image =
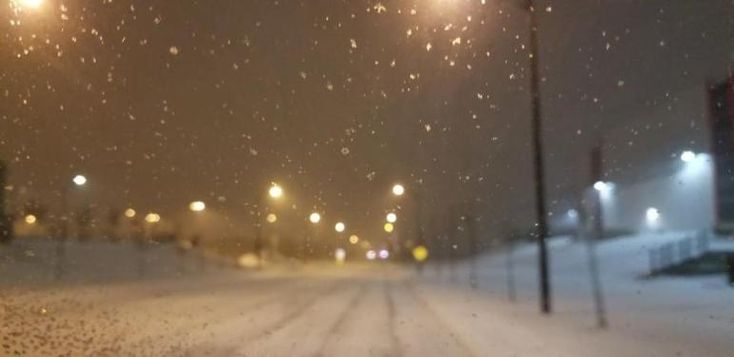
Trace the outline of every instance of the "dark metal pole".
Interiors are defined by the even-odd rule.
[[[531,128],[532,134],[534,167],[537,224],[536,233],[539,255],[540,303],[541,312],[545,314],[551,313],[551,287],[549,273],[549,266],[546,239],[548,233],[547,229],[545,196],[543,151],[542,144],[542,133],[541,110],[538,56],[537,15],[533,0],[526,0],[527,9],[529,14],[530,82],[532,114]]]

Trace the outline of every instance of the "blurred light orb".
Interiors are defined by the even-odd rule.
[[[653,207],[651,207],[646,210],[646,214],[645,214],[647,222],[652,224],[658,222],[660,218],[660,213],[658,209]]]
[[[275,214],[271,213],[266,216],[266,221],[269,223],[275,223],[277,220],[277,216]]]
[[[373,250],[368,250],[365,255],[366,259],[369,260],[373,260],[377,257],[377,253]]]
[[[381,249],[378,254],[380,259],[384,260],[389,258],[390,253],[389,252],[387,249]]]
[[[23,7],[30,8],[38,8],[42,5],[44,1],[42,0],[15,0],[14,2],[19,5]]]
[[[412,254],[415,260],[419,262],[423,262],[427,259],[429,255],[428,250],[425,246],[420,245],[415,247],[412,250]]]
[[[135,217],[136,213],[135,209],[129,208],[124,211],[124,215],[129,218],[131,218]]]
[[[150,212],[152,213],[148,213],[145,217],[145,221],[149,223],[155,223],[159,222],[161,218],[159,214]]]
[[[315,224],[320,222],[321,218],[321,216],[318,212],[314,212],[310,214],[309,219],[310,222]]]
[[[683,162],[688,163],[693,162],[696,158],[696,154],[692,151],[688,150],[681,152],[680,158]]]
[[[395,223],[397,220],[397,216],[395,213],[391,212],[387,214],[386,218],[387,222],[391,223]]]
[[[598,181],[593,184],[593,188],[598,191],[600,192],[607,191],[610,189],[610,185],[607,183],[603,181]]]
[[[282,187],[276,184],[273,184],[270,188],[268,192],[271,198],[279,198],[283,195],[283,191]]]
[[[383,226],[385,232],[390,233],[394,231],[394,226],[393,224],[388,222],[384,224],[384,228]]]
[[[356,235],[351,235],[349,238],[349,242],[353,245],[357,244],[359,241],[359,237]]]
[[[260,261],[257,255],[252,253],[246,253],[241,255],[238,259],[238,263],[240,267],[247,268],[255,268],[259,266],[260,265]]]
[[[189,204],[189,209],[194,212],[200,212],[205,210],[206,208],[206,204],[202,201],[194,201]]]
[[[404,186],[403,186],[400,184],[395,184],[392,189],[392,193],[397,196],[401,196],[404,194],[405,190]]]
[[[344,231],[346,227],[344,223],[342,222],[337,222],[334,227],[335,231],[340,233]]]
[[[72,180],[74,184],[78,186],[82,186],[86,184],[87,183],[87,179],[85,176],[81,175],[75,175]]]
[[[24,219],[27,224],[31,224],[31,225],[36,223],[37,222],[37,218],[36,216],[32,214],[29,214],[25,216]]]
[[[346,250],[342,248],[337,248],[335,251],[335,260],[337,264],[343,264],[346,258]]]

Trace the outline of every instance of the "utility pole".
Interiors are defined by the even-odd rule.
[[[535,230],[538,246],[540,302],[541,313],[550,314],[552,310],[551,299],[551,286],[549,272],[549,261],[546,240],[548,234],[545,197],[543,148],[542,143],[542,130],[538,54],[537,21],[537,14],[533,0],[526,0],[526,5],[529,16],[530,78],[531,105],[532,115],[531,127],[533,148],[535,188],[537,224]]]

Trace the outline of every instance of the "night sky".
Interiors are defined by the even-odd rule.
[[[173,216],[196,198],[235,220],[249,221],[253,209],[271,181],[283,184],[291,204],[305,211],[315,207],[361,231],[379,230],[384,212],[397,204],[388,191],[397,180],[424,193],[428,217],[439,220],[453,204],[471,205],[487,230],[533,221],[529,123],[527,15],[514,1],[472,0],[341,1],[48,1],[35,10],[12,3],[0,7],[0,156],[10,164],[14,205],[34,198],[53,208],[73,174],[82,172],[91,180],[87,194],[100,205],[121,208],[129,206]],[[705,149],[705,106],[689,98],[704,96],[705,81],[724,79],[734,62],[734,0],[685,1],[569,0],[539,3],[542,89],[550,209],[566,210],[566,198],[586,182],[588,149],[602,139],[609,154],[609,174],[629,167],[628,161],[644,153],[651,158],[668,157],[682,146]]]

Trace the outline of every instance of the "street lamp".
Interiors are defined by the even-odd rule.
[[[394,226],[393,224],[388,222],[389,223],[385,223],[383,227],[384,231],[388,233],[392,233],[394,230]]]
[[[206,208],[206,204],[202,201],[194,201],[189,204],[189,209],[194,212],[200,212],[205,210]]]
[[[276,222],[277,220],[277,216],[273,213],[271,213],[266,216],[266,221],[271,224]]]
[[[401,196],[405,193],[405,189],[403,185],[399,184],[395,184],[392,188],[392,193],[396,196]]]
[[[87,182],[87,178],[83,175],[78,174],[73,177],[72,182],[77,186],[84,186]]]
[[[395,213],[391,212],[387,214],[386,217],[387,222],[391,223],[395,223],[397,220],[397,216]]]
[[[12,3],[19,7],[32,9],[36,9],[40,8],[43,4],[44,0],[13,0]]]
[[[695,160],[696,158],[696,154],[692,151],[688,150],[681,152],[680,158],[683,162],[688,163],[689,163]]]
[[[283,195],[283,191],[282,187],[277,184],[273,183],[268,192],[269,196],[272,198],[279,198]]]
[[[319,223],[321,219],[321,215],[317,212],[312,212],[309,217],[309,221],[314,224],[315,224]]]
[[[125,210],[124,215],[128,218],[134,218],[136,215],[136,211],[134,210],[135,209],[129,208]]]
[[[334,227],[336,232],[340,233],[344,232],[344,231],[346,227],[344,223],[342,222],[337,222]]]

